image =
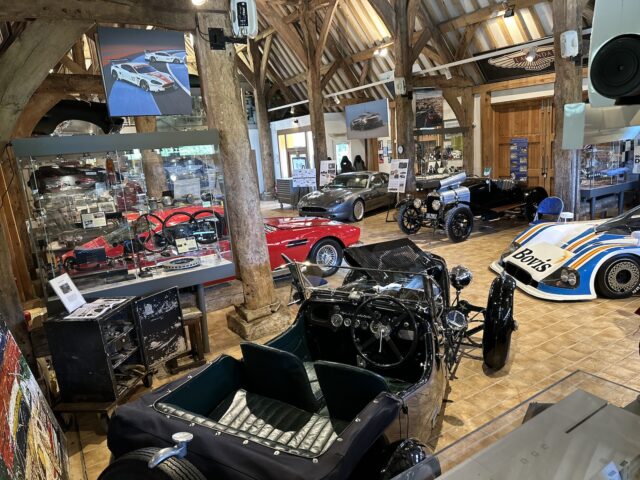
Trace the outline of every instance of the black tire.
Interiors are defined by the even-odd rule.
[[[332,256],[330,267],[324,267],[320,269],[323,277],[331,276],[337,272],[342,262],[343,256],[343,248],[338,241],[328,238],[319,240],[313,247],[309,255],[308,260],[312,263],[322,265],[318,257],[325,257],[325,261],[329,260],[328,255],[331,254]]]
[[[398,218],[398,224],[401,231],[408,235],[412,235],[418,233],[422,226],[422,222],[420,219],[420,213],[412,204],[405,204],[400,207]]]
[[[117,72],[118,71],[112,71],[112,78],[115,80],[119,80],[119,76]]]
[[[182,62],[178,59],[174,59],[173,62],[175,64],[179,64]]]
[[[445,232],[450,240],[455,243],[458,243],[466,240],[471,234],[473,227],[473,215],[469,207],[465,205],[458,205],[447,212],[445,217],[444,228]]]
[[[147,82],[145,81],[141,81],[140,86],[145,92],[148,92],[149,90],[149,86]]]
[[[156,62],[156,58],[155,56],[151,56],[150,59],[151,62]]]
[[[482,345],[484,363],[492,370],[497,371],[504,367],[508,359],[510,348],[511,336],[517,325],[513,317],[513,296],[515,288],[515,281],[509,276],[494,278],[490,289],[484,323]]]
[[[352,212],[351,210],[350,220],[356,222],[361,221],[364,217],[365,209],[365,205],[363,199],[358,199],[353,202],[352,208]]]
[[[159,449],[155,448],[143,448],[124,455],[117,459],[104,470],[97,480],[206,480],[194,465],[187,460],[174,457],[169,458],[153,469],[148,468],[148,462]]]
[[[614,299],[619,299],[631,297],[640,287],[640,263],[637,257],[630,255],[619,255],[605,262],[598,271],[596,275],[596,287],[598,294],[604,297]]]

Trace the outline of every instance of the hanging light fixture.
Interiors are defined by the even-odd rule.
[[[191,3],[195,6],[201,6],[207,1],[205,0],[191,0]]]
[[[515,13],[514,11],[514,7],[509,5],[507,1],[503,2],[504,14],[503,13],[504,18],[508,18],[513,17]]]
[[[537,46],[532,46],[529,50],[525,58],[527,62],[532,63],[535,59],[537,55]]]
[[[336,104],[340,104],[341,102],[340,98],[336,96],[334,98]]]
[[[295,108],[293,105],[290,110],[290,114],[293,114],[291,115],[295,114]]]

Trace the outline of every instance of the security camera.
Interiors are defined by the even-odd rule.
[[[640,104],[640,21],[640,0],[600,0],[595,2],[589,61],[589,97],[591,105],[595,107],[605,107],[617,105],[631,105]]]

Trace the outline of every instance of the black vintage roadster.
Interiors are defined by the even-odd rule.
[[[485,364],[492,369],[501,369],[507,360],[511,335],[514,329],[513,306],[514,279],[504,274],[493,281],[486,308],[475,307],[459,298],[460,292],[471,280],[471,273],[465,267],[456,267],[449,272],[442,257],[424,252],[409,240],[402,240],[345,249],[345,257],[350,265],[334,287],[314,275],[314,266],[289,263],[294,285],[301,303],[296,321],[288,330],[265,345],[242,343],[242,361],[225,355],[186,377],[173,382],[117,410],[109,425],[108,446],[116,459],[103,473],[100,480],[157,479],[389,479],[429,457],[423,445],[434,435],[448,380],[453,378],[464,346],[481,347]],[[432,458],[434,475],[438,473],[437,461]],[[454,299],[450,300],[450,285],[455,289]],[[482,340],[474,337],[483,329]]]
[[[473,228],[474,218],[485,220],[492,220],[509,213],[520,215],[530,221],[534,218],[539,202],[549,196],[543,187],[528,188],[525,184],[512,179],[468,178],[463,172],[446,178],[417,180],[416,184],[418,192],[414,195],[408,195],[398,205],[398,223],[401,230],[408,235],[416,234],[423,226],[443,230],[452,242],[461,242],[468,238]]]

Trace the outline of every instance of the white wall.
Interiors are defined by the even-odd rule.
[[[255,151],[255,155],[257,167],[257,173],[259,184],[259,192],[262,193],[264,192],[264,184],[262,170],[261,150],[260,145],[258,129],[256,128],[249,128],[248,132],[249,134],[250,145],[251,149]]]
[[[325,126],[328,155],[334,159],[339,161],[341,159],[335,159],[335,144],[349,142],[351,151],[351,161],[358,154],[365,158],[365,141],[361,140],[347,140],[346,135],[347,128],[344,113],[339,112],[335,113],[325,113]],[[278,131],[302,127],[310,126],[310,115],[300,116],[301,117],[290,118],[274,122],[271,122],[271,129],[274,160],[274,166],[276,174],[276,178],[280,178],[280,159],[278,139]],[[297,120],[297,124],[293,122]]]

